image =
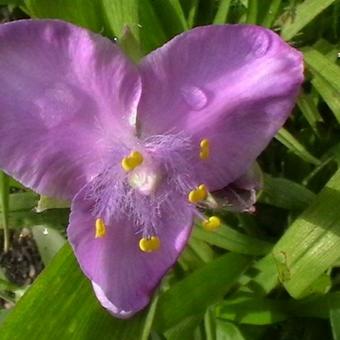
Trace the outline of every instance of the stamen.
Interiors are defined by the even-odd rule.
[[[148,253],[154,252],[160,248],[160,241],[159,237],[155,236],[151,236],[150,238],[141,238],[139,242],[139,247],[141,251]]]
[[[95,238],[101,238],[105,236],[106,234],[106,227],[103,219],[99,218],[97,218],[95,224],[95,228],[96,232],[95,234]]]
[[[121,164],[122,168],[127,172],[128,172],[134,169],[142,163],[144,159],[141,153],[137,151],[132,151],[130,154],[122,159]]]
[[[210,144],[208,139],[202,139],[200,142],[200,151],[199,156],[201,160],[205,160],[209,158],[210,154]]]
[[[198,188],[191,191],[188,196],[188,201],[191,203],[196,203],[200,201],[202,201],[206,199],[208,195],[208,192],[206,186],[203,184],[201,184]]]
[[[221,219],[216,216],[212,216],[207,219],[207,220],[203,222],[203,226],[205,230],[212,231],[218,229],[221,225]]]

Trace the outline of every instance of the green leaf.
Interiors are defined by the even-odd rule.
[[[311,298],[299,301],[280,299],[271,299],[246,296],[241,296],[225,300],[216,306],[216,313],[217,317],[243,324],[262,325],[266,325],[279,322],[287,319],[291,317],[303,317],[328,318],[328,314],[331,306],[339,305],[340,297],[340,293],[333,293],[313,298]]]
[[[294,8],[292,15],[288,17],[282,26],[281,30],[281,34],[284,39],[288,40],[292,39],[295,35],[315,18],[319,14],[325,10],[330,5],[336,1],[334,0],[305,0]]]
[[[315,49],[309,47],[303,49],[304,57],[305,61],[311,72],[315,75],[321,76],[325,80],[334,88],[334,90],[340,93],[340,81],[339,83],[340,75],[340,67],[334,63],[326,56],[322,54]]]
[[[4,252],[7,252],[9,249],[9,242],[10,238],[9,233],[9,178],[4,172],[0,170],[0,196],[1,218],[1,225],[3,230],[4,238]]]
[[[60,232],[52,228],[49,228],[42,225],[35,225],[32,229],[33,236],[38,248],[40,255],[45,266],[47,266],[62,247],[66,243],[66,239],[60,234]]]
[[[102,339],[139,339],[142,333],[143,324],[145,319],[145,313],[140,313],[135,317],[129,320],[120,320],[115,318],[102,308],[95,297],[89,282],[81,272],[69,245],[65,245],[51,263],[43,272],[6,319],[0,331],[2,340],[15,340],[37,339],[41,340],[64,339],[74,339],[91,340],[95,338]]]
[[[246,340],[246,339],[236,325],[230,322],[222,320],[217,320],[216,331],[216,340]]]
[[[340,69],[334,62],[336,60],[337,48],[322,40],[319,40],[315,46],[318,50],[310,48],[304,50],[304,54],[305,60],[310,69],[311,72],[314,76],[311,83],[325,101],[333,113],[338,122],[340,123],[340,87],[339,83]],[[323,50],[325,54],[319,52]]]
[[[160,296],[155,321],[155,327],[159,330],[164,331],[172,327],[182,320],[188,317],[203,315],[207,307],[212,304],[224,295],[235,283],[244,270],[249,266],[250,259],[244,256],[232,253],[230,253],[220,257],[215,260],[210,262],[200,269],[191,274],[170,288],[170,289]]]
[[[218,230],[211,232],[198,227],[194,229],[193,234],[193,238],[205,241],[209,244],[220,247],[220,248],[232,251],[237,253],[249,255],[265,255],[271,250],[272,246],[269,242],[263,241],[239,232],[232,228],[224,224]]]
[[[37,205],[39,200],[39,195],[33,192],[18,192],[20,193],[16,193],[10,194],[9,200],[10,212],[29,211],[33,210]]]
[[[264,187],[262,192],[259,198],[259,202],[269,204],[277,207],[286,209],[291,210],[301,210],[307,207],[313,200],[316,196],[313,192],[301,185],[285,178],[275,178],[268,175],[267,173],[264,177]]]
[[[181,5],[179,0],[169,0],[165,1],[151,1],[153,7],[157,16],[163,24],[162,26],[168,37],[171,37],[188,29],[188,25]]]
[[[340,122],[340,98],[339,94],[334,87],[330,85],[330,83],[325,80],[321,77],[317,76],[315,76],[313,80],[311,82],[314,87],[322,97],[329,107],[333,113],[339,124]]]
[[[75,24],[112,38],[116,36],[119,38],[124,34],[124,29],[128,26],[136,40],[141,46],[144,53],[148,52],[164,43],[167,39],[160,21],[153,8],[148,0],[117,0],[113,1],[109,0],[75,0],[71,2],[68,0],[56,0],[52,2],[48,0],[25,0],[25,4],[29,15],[35,18],[56,18],[71,22]]]
[[[188,28],[192,28],[195,24],[195,21],[199,5],[199,0],[190,0],[189,8],[188,12],[188,16],[187,20]]]
[[[247,14],[246,23],[251,24],[256,24],[257,20],[258,11],[258,7],[259,5],[258,0],[248,0],[248,5]]]
[[[304,146],[289,133],[286,129],[282,128],[281,128],[275,138],[284,145],[291,151],[306,162],[316,165],[320,164],[320,161],[316,158],[309,152],[308,152]]]
[[[116,1],[108,0],[102,0],[103,14],[106,20],[106,26],[110,27],[110,30],[119,38],[124,34],[124,30],[127,25],[130,29],[140,46],[144,54],[163,44],[167,39],[162,24],[149,0],[114,0]]]
[[[156,294],[153,298],[153,299],[150,306],[148,310],[147,316],[146,316],[142,332],[141,336],[141,340],[148,340],[150,335],[154,319],[157,305],[158,301],[158,295]]]
[[[118,41],[119,46],[124,52],[133,62],[138,63],[143,56],[143,52],[142,51],[141,46],[138,42],[128,26],[126,26],[123,34],[119,40]]]
[[[0,5],[12,5],[19,6],[24,3],[24,0],[0,0]]]
[[[268,28],[272,27],[273,24],[277,17],[278,16],[282,0],[272,0],[270,3],[268,10],[263,20],[261,25]]]
[[[278,267],[280,277],[282,282],[289,293],[296,298],[300,298],[310,293],[309,290],[313,284],[340,256],[340,209],[334,208],[340,206],[340,170],[338,170],[320,193],[307,209],[295,220],[288,230],[273,248],[273,255]]]
[[[55,18],[62,19],[86,28],[98,33],[104,31],[113,35],[113,32],[108,32],[109,28],[104,26],[103,12],[101,8],[101,0],[76,0],[72,1],[62,0],[56,0],[52,1],[44,0],[25,0],[25,6],[29,12],[28,14],[34,18]]]
[[[316,105],[310,96],[307,95],[303,93],[300,93],[297,103],[302,113],[317,136],[318,134],[318,123],[323,122],[323,120],[318,110]]]
[[[214,19],[213,24],[224,24],[227,20],[228,15],[231,3],[231,0],[221,0],[219,4],[219,6]]]
[[[243,291],[251,292],[255,292],[259,296],[263,296],[271,292],[279,283],[278,278],[277,268],[273,257],[271,253],[256,262],[241,276],[239,281],[242,286]]]
[[[278,301],[260,298],[236,298],[223,301],[224,302],[218,305],[216,314],[218,318],[220,318],[241,323],[257,325],[265,325],[285,320],[289,317],[287,310],[287,300]]]
[[[332,306],[330,310],[330,320],[332,331],[333,336],[333,340],[340,340],[340,304],[336,305],[338,306]]]
[[[70,202],[68,201],[58,199],[51,197],[41,195],[36,208],[36,212],[40,213],[46,210],[53,209],[58,208],[56,209],[63,208],[69,208],[70,206]]]

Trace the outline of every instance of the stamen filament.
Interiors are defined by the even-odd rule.
[[[159,237],[155,236],[151,236],[150,238],[141,238],[139,242],[139,247],[141,251],[148,253],[154,252],[160,248],[160,241]]]

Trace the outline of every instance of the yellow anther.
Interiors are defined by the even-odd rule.
[[[141,238],[139,242],[139,247],[141,251],[149,253],[153,252],[159,249],[160,247],[160,241],[159,237],[155,236],[151,236],[151,238]]]
[[[208,192],[206,186],[203,184],[202,184],[195,189],[190,192],[188,196],[188,201],[191,203],[196,203],[200,201],[202,201],[206,199],[208,195]]]
[[[199,155],[201,160],[205,160],[209,158],[210,154],[210,144],[208,139],[202,139],[200,142],[200,151]]]
[[[128,172],[134,169],[142,163],[144,159],[141,153],[137,151],[132,151],[130,154],[122,159],[121,164],[122,168],[127,172]]]
[[[99,218],[97,218],[95,224],[95,238],[101,238],[105,236],[106,234],[106,229],[105,224],[103,219]]]
[[[216,216],[212,216],[207,219],[209,220],[204,221],[203,224],[204,229],[209,230],[207,231],[212,231],[218,229],[221,225],[221,219]]]

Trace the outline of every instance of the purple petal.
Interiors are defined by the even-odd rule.
[[[216,208],[225,208],[231,211],[240,212],[255,212],[255,205],[257,198],[257,192],[262,189],[263,185],[263,175],[261,170],[258,164],[254,163],[252,167],[243,175],[236,180],[231,183],[226,187],[213,193],[213,196],[217,204]]]
[[[95,203],[88,199],[86,186],[76,195],[73,201],[68,236],[81,267],[93,284],[95,292],[102,305],[117,317],[124,318],[129,317],[147,305],[154,290],[165,273],[174,263],[185,245],[191,231],[192,217],[192,210],[180,200],[173,199],[173,211],[181,211],[181,214],[176,214],[165,211],[161,212],[162,229],[156,231],[161,241],[161,249],[152,253],[144,253],[140,250],[138,244],[142,234],[136,232],[136,228],[127,216],[112,216],[111,220],[106,226],[106,235],[101,238],[95,238],[95,219],[90,213],[93,209]]]
[[[142,62],[140,66],[143,84],[143,91],[138,110],[138,117],[142,136],[165,133],[169,131],[183,131],[192,137],[197,148],[201,139],[207,138],[210,143],[211,154],[209,160],[197,162],[197,168],[202,180],[212,191],[223,188],[245,172],[286,120],[294,104],[303,76],[302,54],[287,44],[274,32],[257,26],[247,25],[225,25],[200,27],[179,35],[164,46],[148,55]]]
[[[136,128],[129,123],[130,116],[134,116],[141,91],[140,78],[136,69],[121,53],[117,47],[109,40],[73,25],[59,21],[36,21],[24,20],[0,26],[0,167],[26,185],[43,194],[68,199],[72,198],[79,189],[102,169],[114,157],[112,149],[117,140],[124,141]]]

